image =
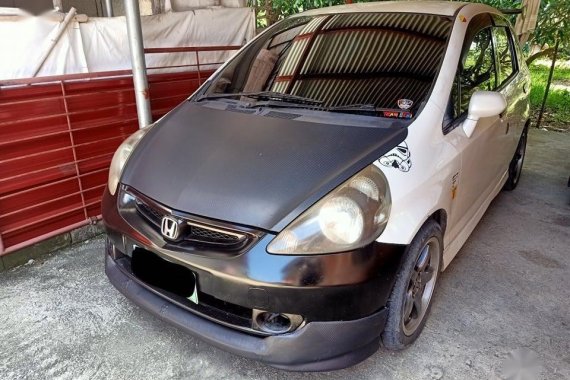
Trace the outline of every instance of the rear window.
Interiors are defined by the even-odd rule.
[[[255,92],[269,91],[320,100],[325,107],[337,107],[364,104],[383,109],[404,109],[415,110],[427,97],[438,72],[446,47],[452,24],[451,18],[433,15],[398,13],[352,13],[344,14],[296,17],[284,20],[268,30],[246,49],[236,56],[213,81],[206,94]]]

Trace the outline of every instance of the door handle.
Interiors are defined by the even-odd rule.
[[[528,82],[524,82],[523,87],[523,91],[525,94],[528,93]]]
[[[506,130],[505,134],[509,134],[508,133],[510,129],[510,124],[508,121],[506,125]]]

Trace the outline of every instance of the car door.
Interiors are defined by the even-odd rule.
[[[528,91],[529,84],[526,77],[520,73],[518,62],[517,51],[515,47],[516,42],[506,20],[500,16],[494,15],[493,39],[497,64],[497,91],[501,92],[505,97],[507,101],[507,108],[504,114],[506,121],[505,135],[500,136],[500,142],[501,150],[500,171],[505,173],[513,156],[525,123],[528,116],[528,101],[525,95]]]
[[[475,92],[480,90],[493,91],[497,89],[496,59],[493,45],[492,20],[489,14],[481,14],[473,18],[469,24],[450,101],[451,128],[448,128],[446,138],[455,146],[461,159],[461,171],[455,176],[452,195],[453,199],[449,216],[450,238],[453,239],[477,213],[499,184],[501,177],[502,162],[504,159],[501,145],[507,126],[505,115],[479,119],[472,137],[467,137],[461,127],[466,118],[470,99]]]

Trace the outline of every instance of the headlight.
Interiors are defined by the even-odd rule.
[[[139,130],[130,136],[119,146],[112,159],[109,171],[108,186],[109,192],[113,195],[115,194],[123,169],[129,157],[138,143],[147,132],[151,129],[152,125],[147,127],[146,127]]]
[[[321,254],[347,251],[362,247],[374,241],[382,232],[387,224],[391,206],[391,201],[389,189],[386,178],[376,166],[371,165],[334,190],[310,208],[282,231],[269,245],[267,249],[269,253],[280,254]]]

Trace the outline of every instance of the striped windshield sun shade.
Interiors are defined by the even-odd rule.
[[[437,73],[445,50],[446,42],[452,23],[448,18],[432,15],[395,13],[367,13],[363,14],[343,14],[317,17],[305,26],[293,41],[273,83],[272,90],[322,100],[327,107],[361,103],[384,108],[396,108],[398,99],[411,99],[417,105],[425,98]]]

